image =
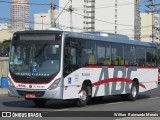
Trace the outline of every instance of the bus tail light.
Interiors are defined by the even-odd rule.
[[[14,88],[15,88],[14,84],[13,83],[9,77],[8,80],[8,86]]]
[[[59,79],[61,78],[57,79],[52,83],[48,89],[50,90],[55,89],[58,85],[61,79]]]

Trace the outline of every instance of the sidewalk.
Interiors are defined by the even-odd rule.
[[[8,94],[8,88],[0,88],[0,95],[4,94]]]

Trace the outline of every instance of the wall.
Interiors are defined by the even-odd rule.
[[[8,75],[8,57],[0,57],[0,78],[3,77],[7,77]]]

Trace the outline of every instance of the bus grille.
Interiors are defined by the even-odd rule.
[[[32,84],[33,83],[40,84],[38,83],[43,84],[41,83],[46,84],[50,82],[51,82],[58,73],[53,74],[50,76],[21,76],[13,74],[10,70],[10,73],[14,81],[18,83],[23,83]]]
[[[31,83],[29,84],[36,83],[49,83],[53,78],[37,77],[31,77],[25,78],[27,77],[22,77],[18,76],[20,77],[13,77],[13,78],[15,82],[26,83]]]
[[[18,94],[24,97],[26,97],[24,96],[28,93],[32,93],[35,94],[36,97],[42,97],[45,93],[45,91],[29,91],[17,90]]]

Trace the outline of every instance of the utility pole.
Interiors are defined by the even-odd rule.
[[[151,10],[145,12],[150,13],[152,13],[152,33],[151,38],[152,36],[152,42],[154,42],[155,44],[155,42],[159,43],[160,39],[160,29],[159,30],[160,22],[158,27],[157,25],[156,27],[155,23],[156,19],[155,21],[155,13],[156,13],[160,12],[160,9],[157,9],[157,6],[160,6],[160,4],[156,4],[155,0],[147,0],[146,2],[150,4],[146,5],[146,7],[150,8]],[[159,39],[158,41],[154,41],[156,40],[155,37],[158,37]]]
[[[117,9],[117,3],[118,5],[117,0],[115,0],[115,34],[117,34],[117,26],[118,28],[117,23],[117,18],[118,20],[117,16],[118,18]]]
[[[141,22],[140,17],[140,0],[135,0],[134,3],[135,1],[134,10],[135,8],[134,17],[134,39],[136,40],[140,40],[140,20]]]
[[[43,18],[47,16],[41,15],[43,16],[39,16],[42,18],[42,31],[43,29]]]
[[[72,14],[73,10],[72,5],[72,0],[70,0],[71,4],[68,9],[70,13],[70,30],[73,31],[73,27]]]
[[[56,28],[55,17],[55,9],[54,0],[51,0],[51,8],[50,12],[51,16],[50,14],[51,18],[51,26],[52,28]]]
[[[155,43],[154,36],[154,17],[155,13],[154,15],[155,9],[155,0],[152,0],[152,6],[153,4],[152,8],[152,12],[153,10],[152,15],[152,42]]]
[[[145,6],[147,7],[152,10],[147,11],[146,9],[147,14],[148,13],[151,13],[152,15],[152,33],[151,38],[152,36],[152,42],[155,43],[155,41],[154,36],[155,38],[154,32],[155,28],[154,24],[155,20],[154,19],[156,10],[155,12],[155,0],[147,0],[146,2],[150,3],[149,4]]]

